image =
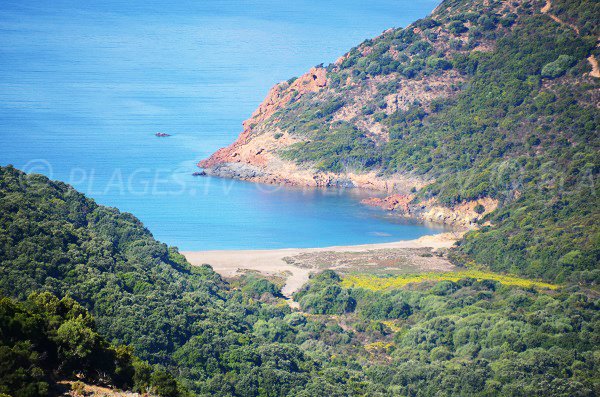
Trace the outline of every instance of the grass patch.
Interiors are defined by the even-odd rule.
[[[389,276],[377,276],[364,274],[352,275],[348,275],[343,278],[341,285],[346,288],[354,287],[377,291],[403,287],[411,283],[418,283],[432,281],[436,282],[446,280],[455,282],[461,279],[468,278],[473,278],[479,280],[487,279],[497,281],[504,285],[526,288],[549,289],[554,290],[558,288],[558,285],[537,281],[519,277],[478,270],[463,270],[454,272],[410,274]]]

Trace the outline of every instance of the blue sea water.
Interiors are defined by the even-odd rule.
[[[440,230],[436,227],[405,223],[359,204],[360,193],[347,191],[282,188],[221,179],[192,177],[197,161],[233,141],[241,129],[241,122],[251,114],[274,83],[302,74],[315,64],[332,62],[356,44],[391,27],[403,26],[429,13],[438,2],[426,0],[348,0],[250,1],[134,0],[75,1],[71,0],[3,0],[0,4],[0,165],[10,164],[30,172],[37,172],[70,183],[102,204],[114,206],[137,215],[158,239],[186,250],[303,247],[382,242],[414,238]],[[173,135],[166,139],[153,136],[158,131]]]

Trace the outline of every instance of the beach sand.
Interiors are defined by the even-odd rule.
[[[319,248],[297,248],[266,250],[226,250],[181,252],[192,265],[209,264],[218,273],[224,277],[233,277],[249,270],[256,271],[268,276],[277,276],[287,278],[281,293],[288,298],[308,280],[311,273],[327,269],[334,269],[343,273],[361,271],[373,273],[384,272],[451,271],[454,267],[445,257],[431,254],[442,249],[451,247],[462,233],[448,232],[439,234],[424,236],[418,239],[386,243],[349,246],[338,246]]]

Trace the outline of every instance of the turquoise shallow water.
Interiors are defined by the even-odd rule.
[[[0,162],[67,182],[100,202],[138,215],[158,239],[187,250],[216,249],[304,247],[383,242],[414,238],[440,230],[436,227],[403,223],[378,211],[361,206],[357,192],[279,188],[227,180],[192,177],[197,161],[233,141],[241,129],[241,122],[250,115],[274,83],[302,74],[317,63],[330,63],[354,45],[392,26],[403,26],[429,13],[437,3],[432,1],[257,1],[56,1],[50,2],[4,0],[0,5]],[[173,135],[167,138],[155,138],[154,133],[160,131]]]

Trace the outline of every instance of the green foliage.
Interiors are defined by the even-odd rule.
[[[62,366],[69,368],[75,368],[83,363],[89,366],[89,362],[94,351],[98,350],[99,344],[100,336],[90,328],[86,327],[81,317],[65,321],[56,331],[56,336],[55,341],[58,346],[60,361],[62,361]]]
[[[92,311],[97,320],[99,330],[115,343],[133,346],[143,358],[155,363],[168,363],[168,354],[184,343],[191,334],[191,321],[207,309],[207,303],[220,300],[218,295],[220,278],[209,268],[192,268],[180,254],[153,239],[149,231],[134,217],[111,208],[101,207],[66,185],[37,175],[28,176],[12,168],[0,168],[0,292],[24,299],[29,293],[44,290],[60,296],[68,295]],[[165,319],[171,319],[173,325],[165,328]]]
[[[600,341],[595,335],[600,320],[597,297],[593,298],[575,288],[548,294],[518,287],[503,287],[487,280],[461,279],[456,282],[444,281],[429,286],[380,292],[354,288],[346,291],[356,299],[355,315],[331,319],[356,330],[353,339],[362,341],[372,362],[362,368],[366,377],[362,383],[372,392],[382,385],[399,395],[534,395],[563,396],[574,395],[593,396],[598,388],[596,373],[600,364],[598,360]],[[349,355],[351,343],[337,346]],[[393,312],[399,307],[409,308],[400,315]],[[347,359],[345,366],[352,368],[351,360]],[[366,327],[363,320],[371,321]]]
[[[25,396],[47,396],[56,379],[73,379],[76,374],[89,382],[106,384],[133,390],[150,390],[161,396],[178,396],[180,389],[174,378],[168,374],[172,388],[167,392],[158,380],[142,383],[136,369],[143,362],[131,355],[131,349],[111,346],[97,333],[94,320],[85,309],[70,298],[64,298],[60,300],[50,293],[33,293],[27,300],[22,303],[0,296],[0,392],[18,397]],[[156,372],[148,365],[148,372],[154,376]]]
[[[245,284],[241,289],[244,294],[253,298],[259,298],[265,294],[267,294],[271,296],[280,297],[282,296],[280,291],[278,287],[272,282],[262,277],[250,276],[245,280]]]
[[[427,67],[428,67],[434,70],[447,70],[452,68],[452,63],[443,58],[432,57],[428,57],[426,63]]]
[[[449,31],[456,35],[463,33],[468,31],[468,29],[464,24],[462,21],[456,20],[451,22],[450,22],[447,27]]]
[[[299,161],[316,162],[316,168],[320,169],[340,172],[349,169],[370,169],[381,162],[381,155],[372,141],[353,125],[345,122],[339,122],[325,128],[321,126],[313,133],[314,139],[309,142],[303,142],[292,145],[283,155],[287,158],[292,158]]]
[[[556,78],[562,75],[572,66],[576,63],[576,59],[574,57],[567,55],[560,55],[555,61],[548,63],[542,68],[541,73],[542,77],[552,78]]]
[[[485,211],[485,207],[481,204],[477,204],[474,208],[475,212],[478,214],[483,214]]]
[[[373,301],[365,302],[363,307],[361,307],[361,314],[369,319],[378,320],[395,319],[406,318],[412,314],[412,308],[401,294],[395,293],[391,293],[389,294],[385,294]]]
[[[355,301],[349,294],[338,285],[340,278],[335,272],[329,270],[312,277],[310,282],[304,285],[301,290],[294,294],[294,299],[299,302],[303,310],[310,313],[321,314],[341,314],[354,311]]]

